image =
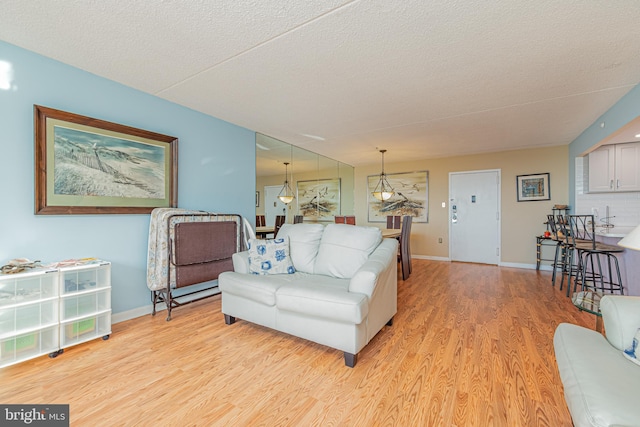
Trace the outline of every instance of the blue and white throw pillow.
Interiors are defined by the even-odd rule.
[[[630,360],[635,363],[640,365],[640,327],[636,333],[632,343],[630,347],[625,350],[623,354]]]
[[[252,274],[262,275],[279,274],[292,274],[296,272],[289,254],[289,239],[286,237],[267,240],[253,239],[249,239],[249,269]]]

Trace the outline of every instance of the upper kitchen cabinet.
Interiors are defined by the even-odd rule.
[[[640,142],[628,143],[602,146],[588,155],[589,193],[605,192],[621,192],[640,191]]]

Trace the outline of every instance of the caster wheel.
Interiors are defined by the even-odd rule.
[[[106,340],[105,341],[109,339],[110,337],[110,335],[106,335],[102,337],[102,340]]]
[[[59,355],[63,353],[63,351],[65,350],[61,349],[55,352],[50,353],[47,355],[51,358],[55,358]]]

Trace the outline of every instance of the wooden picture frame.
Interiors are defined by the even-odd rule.
[[[550,173],[542,173],[538,174],[517,175],[517,202],[530,201],[535,201],[550,200]]]
[[[178,138],[41,106],[34,104],[35,152],[35,215],[93,214],[149,214],[155,207],[177,207],[177,190]]]

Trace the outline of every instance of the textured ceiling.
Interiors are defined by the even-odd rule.
[[[440,1],[410,0],[331,1],[293,0],[142,1],[114,0],[2,0],[0,18],[0,39],[171,101],[356,166],[380,162],[376,147],[387,149],[387,163],[453,155],[568,144],[640,81],[640,5],[637,0],[454,0]]]

